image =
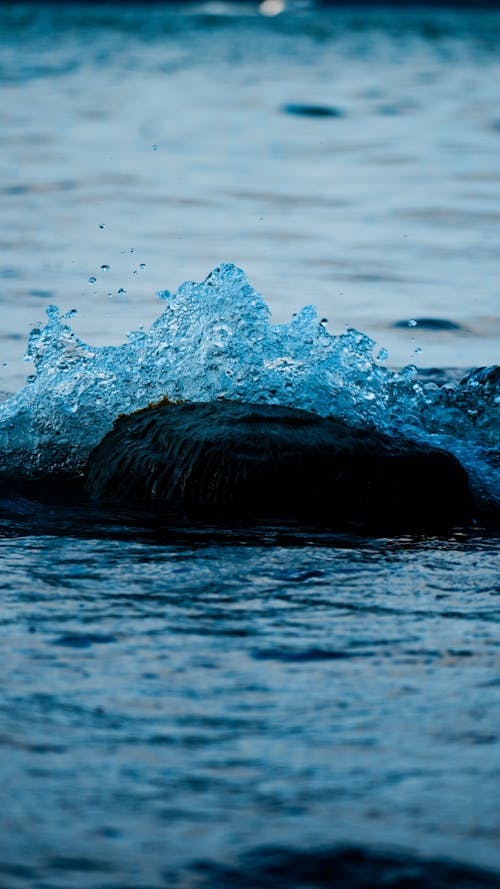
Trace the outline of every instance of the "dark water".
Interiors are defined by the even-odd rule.
[[[25,501],[23,515],[2,522],[1,771],[2,798],[0,871],[5,887],[60,887],[269,886],[351,886],[392,885],[470,887],[496,885],[486,874],[467,872],[466,866],[497,868],[498,766],[498,539],[478,530],[437,538],[357,539],[289,529],[129,528],[123,516],[79,515],[66,510],[46,516]]]
[[[495,527],[456,528],[447,536],[357,537],[294,527],[216,527],[152,520],[151,516],[35,503],[14,490],[0,505],[0,889],[353,889],[479,889],[499,885],[499,535]],[[92,344],[115,343],[159,314],[154,291],[191,277],[199,281],[222,259],[242,264],[281,322],[310,301],[341,331],[350,322],[388,347],[392,364],[414,361],[437,369],[418,378],[451,387],[413,399],[413,377],[408,377],[401,423],[418,428],[421,412],[432,435],[459,433],[461,455],[473,443],[488,460],[488,485],[498,492],[496,376],[453,391],[459,376],[443,369],[498,363],[500,17],[495,13],[419,10],[321,11],[305,6],[267,17],[255,4],[202,3],[159,7],[0,5],[1,175],[0,266],[1,390],[14,393],[24,381],[26,337],[51,301],[79,311],[77,331]],[[1,459],[8,463],[11,438],[27,466],[80,448],[96,431],[100,405],[116,384],[131,411],[134,392],[162,384],[154,349],[133,381],[141,338],[114,357],[79,346],[52,312],[53,331],[38,381],[2,410]],[[169,367],[169,385],[215,396],[232,351],[222,343],[205,379],[203,369],[211,342],[179,352],[182,380]],[[341,353],[335,382],[351,404],[380,405],[382,388],[368,388],[367,344],[358,355]],[[304,371],[314,351],[298,326],[294,353],[302,398],[328,397]],[[252,386],[248,357],[263,344],[250,338],[240,344],[245,392]],[[466,408],[456,410],[456,390]]]

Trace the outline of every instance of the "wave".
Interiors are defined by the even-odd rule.
[[[270,847],[252,849],[230,865],[219,865],[210,861],[203,861],[194,867],[200,889],[255,889],[300,889],[305,886],[315,889],[367,889],[374,886],[385,886],[389,889],[403,889],[408,886],[415,889],[493,889],[498,883],[498,876],[495,872],[456,862],[436,859],[422,858],[396,851],[383,852],[358,846],[345,848],[322,848],[304,851],[296,848]]]
[[[374,340],[353,328],[340,335],[329,334],[312,306],[306,306],[287,324],[273,324],[264,298],[251,287],[243,271],[231,264],[222,264],[201,283],[185,282],[176,293],[159,292],[165,308],[149,330],[132,331],[121,346],[94,347],[78,339],[69,323],[74,312],[62,316],[56,306],[48,306],[46,326],[30,331],[27,354],[36,369],[23,388],[0,406],[0,477],[30,479],[64,473],[74,477],[82,473],[89,453],[109,431],[117,417],[166,399],[175,402],[199,402],[219,399],[290,406],[341,419],[356,427],[371,428],[437,446],[454,454],[468,471],[477,505],[487,509],[500,508],[500,367],[477,368],[457,382],[439,385],[433,380],[420,379],[414,365],[395,371],[385,367],[387,353],[374,354]]]

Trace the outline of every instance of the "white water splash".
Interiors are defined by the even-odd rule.
[[[201,284],[184,283],[175,295],[160,293],[166,308],[148,332],[135,331],[122,346],[94,348],[80,341],[55,306],[48,307],[46,327],[30,332],[27,355],[34,361],[36,373],[22,390],[0,406],[0,471],[3,475],[33,477],[57,471],[80,473],[91,450],[109,430],[118,415],[132,412],[165,398],[175,401],[206,401],[221,399],[287,405],[341,418],[355,426],[375,425],[378,429],[437,444],[455,453],[470,473],[480,497],[498,500],[500,488],[497,451],[500,405],[499,374],[479,372],[455,387],[443,388],[417,382],[415,369],[411,366],[396,374],[377,363],[373,356],[374,342],[354,328],[339,336],[331,335],[320,322],[314,308],[308,305],[287,324],[273,325],[266,302],[249,284],[243,272],[229,263],[216,268]]]

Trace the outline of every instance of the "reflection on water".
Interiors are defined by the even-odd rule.
[[[1,7],[1,87],[2,91],[0,269],[3,312],[1,389],[17,389],[25,372],[22,341],[50,301],[80,310],[79,330],[86,341],[119,342],[128,330],[149,323],[157,314],[154,291],[189,278],[200,281],[220,260],[236,261],[270,301],[276,320],[285,320],[304,303],[314,302],[338,332],[351,323],[390,348],[390,361],[399,364],[415,358],[423,365],[469,366],[498,360],[498,234],[500,181],[497,86],[499,79],[499,13],[314,9],[272,16],[259,15],[255,4],[202,4],[160,7]],[[393,322],[412,317],[440,317],[467,327],[467,333],[394,332]]]

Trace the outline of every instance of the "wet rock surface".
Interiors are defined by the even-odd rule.
[[[325,419],[312,413],[279,406],[221,402],[178,404],[165,403],[117,420],[113,429],[89,456],[85,485],[87,494],[101,502],[152,503],[190,515],[229,518],[306,520],[333,527],[354,523],[383,527],[427,527],[458,524],[469,515],[469,493],[466,473],[455,458],[442,451],[403,440],[395,440],[379,432],[354,428],[339,420]]]

